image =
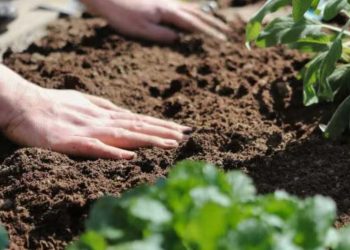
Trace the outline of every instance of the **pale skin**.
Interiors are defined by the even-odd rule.
[[[4,135],[17,144],[25,146],[44,148],[74,156],[96,158],[125,159],[129,160],[135,158],[136,154],[131,150],[142,147],[158,147],[166,149],[174,148],[187,138],[186,134],[191,128],[173,122],[133,113],[126,109],[119,107],[105,99],[80,93],[76,91],[47,89],[38,86],[26,80],[5,66],[0,64],[0,129]],[[225,39],[224,33],[228,31],[228,27],[220,21],[209,15],[200,12],[195,5],[187,4],[173,0],[160,1],[156,0],[83,0],[85,4],[96,13],[107,19],[116,30],[128,36],[166,43],[174,42],[178,36],[176,32],[161,24],[168,23],[193,32],[203,32],[221,39]]]

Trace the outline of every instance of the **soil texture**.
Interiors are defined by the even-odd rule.
[[[217,0],[218,3],[221,8],[234,7],[239,7],[247,5],[252,4],[259,2],[262,2],[262,0]]]
[[[194,127],[192,137],[175,150],[143,149],[138,150],[138,158],[132,161],[90,160],[74,158],[47,150],[32,148],[20,148],[0,138],[0,219],[9,232],[11,239],[11,249],[62,249],[82,231],[89,208],[95,200],[105,194],[119,195],[125,191],[141,183],[151,183],[160,177],[164,177],[173,163],[185,159],[202,160],[210,162],[225,170],[241,169],[252,177],[261,193],[282,189],[301,197],[317,194],[329,196],[336,200],[339,210],[338,227],[350,222],[350,145],[344,142],[333,142],[324,140],[318,128],[319,122],[325,121],[334,109],[330,104],[307,108],[302,105],[302,84],[297,78],[297,73],[307,61],[307,57],[281,47],[248,51],[244,45],[244,25],[240,23],[233,24],[234,28],[229,42],[222,42],[200,35],[185,35],[173,46],[161,46],[146,42],[127,40],[110,29],[103,20],[97,18],[63,19],[50,27],[50,34],[45,38],[33,44],[24,53],[6,53],[5,64],[31,81],[43,87],[62,89],[73,89],[108,98],[116,104],[136,112],[172,120]]]

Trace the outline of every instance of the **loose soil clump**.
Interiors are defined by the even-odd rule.
[[[176,121],[194,127],[192,137],[175,150],[143,149],[138,150],[138,158],[132,161],[90,160],[73,158],[46,150],[31,148],[19,148],[4,139],[0,140],[0,219],[11,235],[11,249],[62,249],[82,231],[89,208],[94,201],[105,194],[119,195],[131,188],[142,183],[153,183],[156,179],[165,177],[172,163],[186,159],[201,160],[213,163],[225,170],[239,169],[249,174],[255,181],[261,193],[284,189],[293,194],[303,197],[316,194],[322,194],[334,198],[339,208],[338,227],[349,222],[350,208],[350,146],[346,143],[325,141],[318,129],[319,122],[329,117],[334,107],[327,105],[306,108],[302,104],[302,84],[297,78],[297,73],[308,60],[304,56],[281,47],[262,50],[257,48],[249,52],[244,45],[244,24],[234,23],[234,32],[227,43],[198,35],[184,36],[173,46],[161,46],[145,42],[126,40],[110,29],[104,21],[96,18],[62,19],[52,26],[47,37],[33,44],[23,53],[6,53],[5,64],[31,81],[43,87],[62,89],[73,89],[107,98],[121,106],[136,112]]]

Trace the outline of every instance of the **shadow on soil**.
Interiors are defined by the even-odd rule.
[[[3,136],[0,133],[0,164],[9,156],[13,154],[18,148],[19,147],[12,143]]]
[[[269,193],[279,189],[301,197],[305,197],[319,194],[333,198],[336,202],[339,210],[339,214],[347,213],[350,209],[350,166],[350,145],[338,142],[332,142],[326,141],[317,135],[312,135],[310,138],[289,144],[285,150],[277,152],[269,156],[258,156],[249,161],[231,165],[227,162],[224,166],[226,170],[232,169],[234,165],[244,169],[253,179],[260,193]]]

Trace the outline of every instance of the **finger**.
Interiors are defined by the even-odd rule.
[[[74,156],[94,158],[115,159],[123,159],[130,160],[136,157],[136,154],[133,152],[113,147],[105,144],[99,140],[85,137],[73,136],[74,137],[69,137],[60,142],[52,147],[52,150],[66,154]]]
[[[203,4],[202,4],[198,2],[183,2],[179,4],[185,5],[191,8],[201,9],[201,8]]]
[[[181,125],[171,121],[167,121],[160,119],[144,115],[130,113],[115,113],[111,115],[112,119],[136,121],[148,123],[151,125],[153,125],[171,129],[180,131],[181,132],[187,132],[192,131],[191,127]]]
[[[186,139],[188,137],[178,130],[171,129],[155,125],[150,124],[145,122],[139,121],[122,120],[119,120],[115,121],[109,122],[107,126],[111,127],[120,128],[126,129],[130,131],[148,135],[159,137],[165,139],[170,139],[178,141],[182,141]]]
[[[127,109],[121,108],[117,106],[110,101],[103,98],[87,94],[85,94],[85,95],[89,101],[98,106],[105,109],[114,111],[119,112],[132,112],[128,110]]]
[[[211,36],[221,40],[227,40],[227,38],[223,33],[212,27],[195,16],[187,12],[176,9],[164,13],[162,17],[163,21],[166,22],[170,23],[186,30],[194,32],[200,32]]]
[[[178,34],[174,31],[169,28],[164,27],[157,24],[155,24],[145,20],[145,22],[141,24],[138,30],[138,36],[148,40],[151,40],[156,42],[165,43],[171,43],[177,40],[178,38]]]
[[[169,139],[165,139],[158,137],[140,133],[130,131],[125,129],[119,128],[104,128],[99,127],[91,129],[86,131],[86,136],[98,139],[104,143],[115,147],[127,149],[134,149],[144,147],[157,147],[165,149],[169,149],[177,147],[179,145],[177,141]]]
[[[204,22],[213,27],[216,28],[222,32],[226,33],[226,34],[230,32],[231,30],[229,26],[222,21],[215,17],[209,14],[205,13],[199,9],[197,8],[195,8],[191,5],[190,7],[188,4],[184,4],[182,8],[189,13],[195,16]]]

